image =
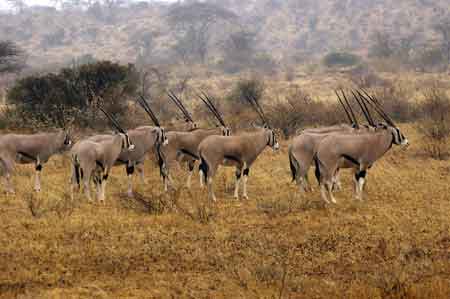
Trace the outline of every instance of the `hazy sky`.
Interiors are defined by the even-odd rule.
[[[28,5],[52,5],[52,1],[50,0],[25,0],[25,3]],[[6,9],[10,8],[9,3],[8,5],[7,0],[0,0],[0,9]],[[172,2],[177,0],[161,0],[159,1],[163,1]],[[134,0],[136,1],[138,0]]]

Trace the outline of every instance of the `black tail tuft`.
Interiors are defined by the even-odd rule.
[[[82,175],[82,171],[80,167],[79,161],[77,156],[75,156],[74,161],[74,166],[75,176],[78,187],[79,188],[81,187],[80,180],[81,182]]]
[[[321,185],[321,179],[320,166],[320,162],[316,154],[313,159],[314,159],[315,165],[315,175],[319,185]]]
[[[201,164],[199,166],[200,171],[202,171],[204,175],[205,183],[209,182],[208,181],[208,173],[209,167],[205,159],[200,154]]]
[[[292,152],[290,150],[289,152],[289,158],[290,166],[292,177],[292,181],[296,181],[297,169],[294,164],[295,163],[297,162],[293,160],[296,159],[292,156]]]

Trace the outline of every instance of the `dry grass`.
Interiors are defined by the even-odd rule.
[[[184,189],[161,196],[161,185],[156,168],[149,163],[147,167],[148,184],[138,186],[139,200],[129,200],[123,196],[127,186],[121,169],[115,169],[108,190],[109,197],[106,205],[90,204],[79,196],[73,203],[65,195],[68,178],[68,162],[59,158],[52,161],[44,171],[43,193],[29,196],[31,168],[22,167],[14,182],[19,188],[16,197],[1,195],[0,203],[0,298],[302,298],[450,298],[450,235],[449,162],[429,160],[420,156],[420,141],[417,134],[409,125],[405,127],[412,144],[406,152],[395,148],[369,172],[368,197],[365,202],[354,202],[350,196],[350,178],[345,176],[345,190],[338,193],[338,206],[324,206],[317,192],[307,197],[298,194],[295,186],[291,184],[287,156],[287,142],[277,154],[268,149],[255,164],[249,182],[250,201],[232,200],[233,172],[230,168],[218,174],[216,189],[220,202],[210,205],[196,181],[191,192]],[[180,172],[178,180],[183,182],[184,174]],[[35,212],[31,213],[30,202]]]

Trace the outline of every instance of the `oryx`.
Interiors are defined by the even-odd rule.
[[[186,132],[176,131],[167,132],[167,136],[170,141],[169,145],[161,149],[161,156],[163,160],[161,173],[164,185],[164,190],[167,191],[169,181],[172,182],[170,171],[173,167],[175,163],[187,162],[189,171],[186,186],[190,189],[192,175],[195,168],[196,161],[199,160],[198,149],[199,143],[209,136],[216,135],[228,136],[232,133],[230,129],[225,123],[223,118],[218,110],[214,105],[210,97],[204,93],[198,96],[207,106],[222,126],[208,129],[195,128]],[[178,98],[173,94],[169,94],[171,99],[175,102],[177,106],[191,123],[195,123],[190,114]],[[200,183],[202,186],[202,178],[200,175]]]
[[[87,139],[82,140],[76,143],[71,150],[72,164],[71,191],[71,196],[73,199],[73,190],[76,185],[80,191],[81,183],[83,179],[84,192],[88,200],[91,201],[90,188],[91,177],[96,187],[97,197],[101,202],[104,202],[106,185],[109,173],[122,151],[133,151],[135,147],[131,141],[127,133],[112,116],[101,107],[98,108],[108,117],[114,129],[119,132],[112,137],[99,141],[95,141]]]
[[[132,175],[136,169],[140,175],[141,182],[144,183],[144,161],[147,154],[148,153],[153,150],[156,152],[161,149],[159,147],[167,145],[168,141],[164,128],[161,126],[159,121],[145,99],[141,96],[136,99],[149,116],[155,125],[156,126],[141,126],[127,132],[131,142],[135,147],[133,152],[123,148],[113,166],[124,165],[126,171],[128,183],[127,195],[131,197],[133,196],[132,183]],[[114,138],[114,135],[103,134],[105,135],[96,135],[88,138],[90,141],[99,142]]]
[[[55,132],[31,134],[30,135],[20,134],[8,134],[0,136],[0,161],[1,175],[6,177],[6,190],[9,194],[15,192],[11,182],[11,177],[14,171],[16,163],[23,164],[28,164],[33,163],[35,166],[35,178],[34,189],[37,193],[41,190],[40,175],[44,165],[54,154],[61,153],[70,149],[72,142],[69,131],[64,129],[61,129]]]
[[[369,123],[369,126],[361,125],[359,124],[355,114],[343,90],[342,92],[343,100],[336,90],[335,92],[339,101],[345,112],[350,124],[341,124],[332,126],[302,130],[300,134],[294,138],[288,149],[288,153],[293,182],[295,180],[301,191],[307,192],[312,190],[308,178],[308,172],[313,163],[313,159],[316,153],[318,146],[323,139],[331,134],[349,133],[347,134],[366,132],[372,130],[375,125],[369,111],[365,109],[366,107],[364,103],[358,99],[354,93],[352,92],[354,96],[361,108],[365,116]],[[336,187],[340,188],[340,182],[336,176]]]
[[[269,126],[263,111],[257,102],[253,99],[248,99],[259,115],[265,126],[256,132],[235,136],[209,136],[202,141],[199,146],[199,154],[201,161],[200,169],[202,172],[208,187],[208,197],[214,201],[216,200],[212,184],[215,175],[219,165],[236,167],[236,180],[234,196],[237,200],[239,197],[239,183],[243,174],[243,197],[247,200],[247,181],[251,166],[256,159],[267,146],[271,147],[277,151],[279,147],[274,130]]]
[[[390,149],[393,144],[404,146],[408,145],[408,140],[402,133],[392,120],[384,111],[378,100],[366,93],[368,101],[380,116],[386,121],[387,125],[380,125],[372,132],[357,134],[333,134],[328,136],[321,141],[319,145],[314,159],[316,166],[316,174],[320,183],[322,198],[328,203],[328,197],[334,204],[336,201],[332,194],[333,178],[344,163],[355,169],[354,177],[356,198],[362,199],[363,192],[363,188],[368,169]]]

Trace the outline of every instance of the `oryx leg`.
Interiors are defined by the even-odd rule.
[[[132,183],[133,177],[132,178],[135,168],[135,164],[131,162],[130,162],[126,165],[127,181],[128,185],[127,190],[127,196],[131,198],[132,197],[133,197]]]
[[[207,171],[207,183],[206,181],[208,192],[208,198],[213,201],[217,201],[216,197],[214,193],[213,186],[213,180],[216,173],[218,167],[218,163],[213,164],[209,163],[208,164],[206,167]]]
[[[141,184],[145,184],[144,167],[144,163],[142,162],[137,164],[136,163],[135,168],[139,174],[140,179],[141,183]]]
[[[337,190],[338,191],[342,190],[342,185],[340,180],[339,169],[337,169],[334,175],[332,180],[333,184],[333,190]]]
[[[235,199],[239,199],[239,185],[241,180],[242,174],[242,165],[240,165],[236,167],[235,176],[236,174],[236,180],[235,184],[234,197]]]
[[[244,199],[248,199],[247,190],[247,182],[250,171],[250,170],[244,163],[243,178],[243,197]]]
[[[0,159],[2,169],[2,173],[5,177],[5,187],[6,193],[15,194],[15,191],[12,182],[12,174],[14,170],[14,166],[13,161],[12,159],[7,159],[1,158],[3,159]]]
[[[41,186],[40,177],[42,169],[42,165],[40,163],[38,158],[38,162],[36,163],[35,170],[35,182],[34,189],[36,192],[40,192],[41,188]]]
[[[191,181],[195,166],[195,160],[189,160],[188,163],[188,170],[189,172],[186,184],[186,187],[190,189],[191,187]]]
[[[91,202],[92,200],[90,189],[90,183],[92,171],[88,172],[86,170],[86,172],[83,178],[83,187],[85,195],[88,201]],[[94,173],[93,180],[96,187],[97,187],[98,181],[97,175],[95,174]]]
[[[360,170],[355,174],[355,178],[356,192],[357,190],[356,195],[355,193],[357,199],[362,200],[363,200],[363,191],[365,182],[366,174],[367,176],[367,171],[365,170]]]
[[[100,185],[100,196],[99,198],[100,202],[104,203],[105,201],[105,196],[107,180],[109,175],[109,170],[107,169],[102,175]]]

